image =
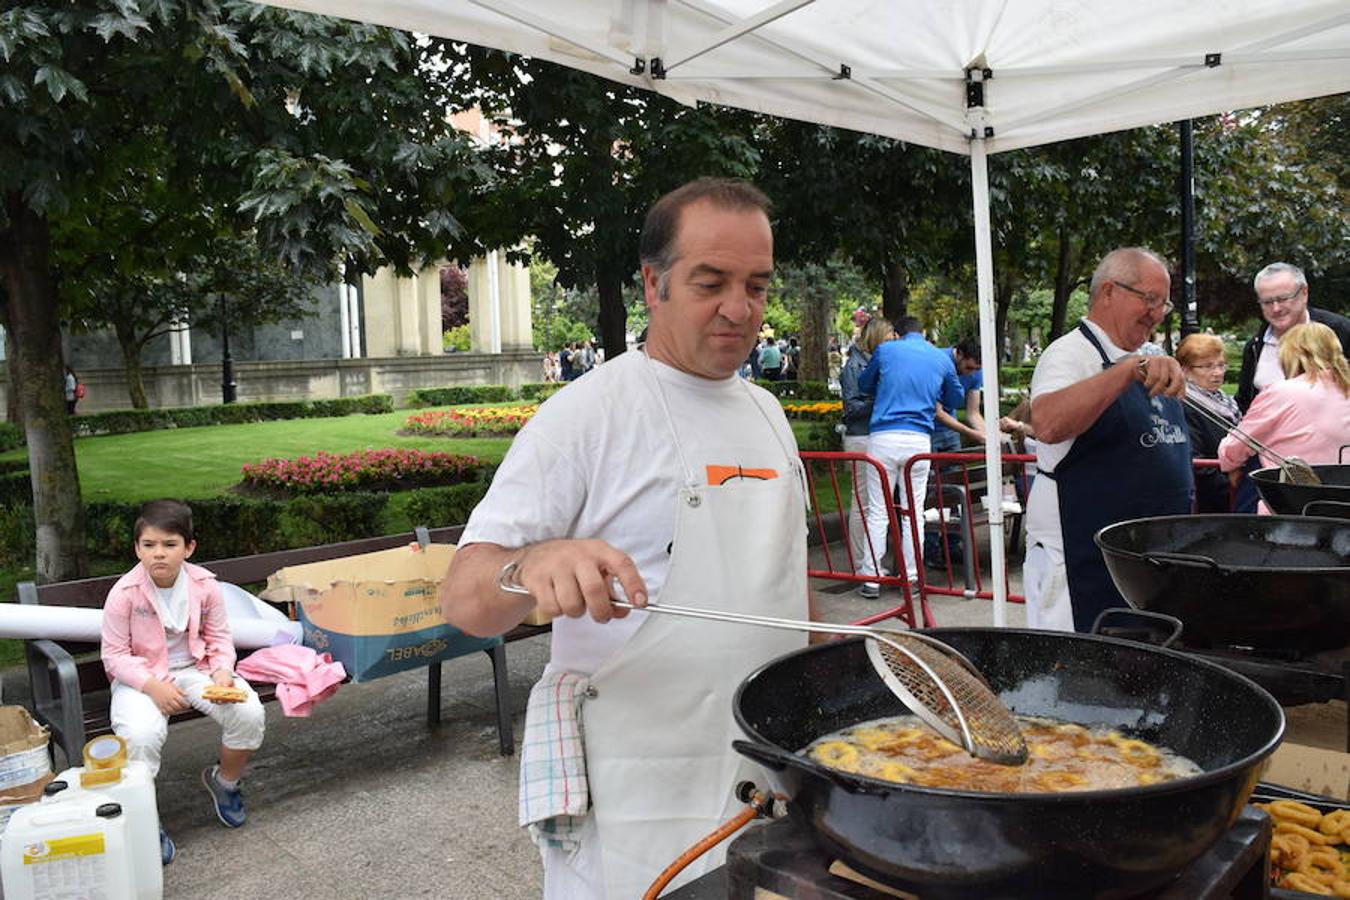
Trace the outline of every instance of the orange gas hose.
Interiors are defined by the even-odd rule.
[[[761,810],[754,805],[748,805],[734,817],[700,840],[684,852],[661,873],[643,895],[643,900],[656,900],[667,885],[684,869],[691,863],[761,814]]]

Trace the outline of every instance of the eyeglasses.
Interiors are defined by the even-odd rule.
[[[1189,367],[1200,371],[1225,371],[1227,367],[1225,362],[1220,361],[1210,363],[1196,364]]]
[[[1173,305],[1169,299],[1145,292],[1123,282],[1112,280],[1111,284],[1143,299],[1150,311],[1161,310],[1165,316],[1173,310]]]
[[[1301,286],[1290,293],[1274,297],[1258,299],[1259,305],[1264,309],[1269,309],[1275,306],[1293,301],[1305,290],[1306,286]]]

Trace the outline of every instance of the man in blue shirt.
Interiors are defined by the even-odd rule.
[[[966,422],[962,422],[956,418],[956,410],[944,407],[937,411],[932,441],[932,452],[958,452],[963,441],[981,443],[986,439],[985,426],[980,407],[983,379],[980,344],[976,338],[965,338],[952,347],[944,348],[943,352],[951,355],[965,396]]]
[[[950,410],[960,408],[964,395],[952,354],[937,348],[923,338],[921,322],[912,317],[904,317],[896,327],[902,338],[880,345],[858,380],[861,391],[875,395],[867,454],[881,463],[892,486],[899,484],[906,463],[913,455],[929,453],[938,402]],[[870,503],[865,515],[870,546],[877,548],[887,547],[888,517],[885,503]],[[910,492],[900,491],[901,507],[908,507],[911,496],[916,509],[922,509],[927,486],[929,463],[921,460],[910,469]],[[916,582],[918,570],[910,519],[896,511],[901,525],[901,544],[907,581]],[[885,498],[876,469],[868,468],[868,497]],[[865,599],[879,597],[879,583],[866,581],[858,591]],[[859,574],[876,575],[875,558],[870,554],[859,564]]]

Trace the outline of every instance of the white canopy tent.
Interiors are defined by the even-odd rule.
[[[534,3],[486,0],[271,0],[275,5],[401,28],[543,58],[688,102],[703,101],[883,135],[971,156],[981,339],[984,360],[997,361],[986,154],[1089,135],[1350,90],[1350,3],[1344,0],[778,0],[555,0]],[[1000,455],[992,442],[988,449],[992,572],[1004,569]],[[988,422],[998,421],[998,365],[989,365],[983,412]],[[1005,625],[1006,584],[994,579],[994,625]]]

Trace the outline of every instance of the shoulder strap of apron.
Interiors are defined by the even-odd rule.
[[[1103,369],[1109,368],[1112,364],[1107,355],[1099,340],[1091,329],[1087,326],[1086,321],[1080,321],[1078,328],[1080,332],[1098,352],[1101,357],[1103,365]]]

